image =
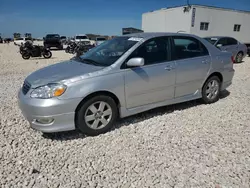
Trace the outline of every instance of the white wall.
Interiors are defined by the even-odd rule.
[[[184,13],[183,11],[183,7],[179,7],[175,8],[167,9],[162,9],[157,11],[145,13],[142,16],[142,29],[146,32],[172,32],[185,31],[188,33],[190,32],[191,22],[191,16],[192,12],[191,10],[188,12]]]
[[[192,7],[196,7],[195,26],[191,28],[191,33],[202,37],[209,36],[230,36],[236,38],[236,39],[245,43],[250,43],[250,13],[240,12],[228,10],[225,10],[217,8],[203,7],[198,6],[194,6]],[[209,26],[208,31],[206,31],[200,30],[200,22],[209,22]],[[238,24],[242,26],[241,27],[240,32],[234,32],[234,24]]]

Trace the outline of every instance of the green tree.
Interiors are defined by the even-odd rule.
[[[30,33],[25,33],[25,35],[24,36],[28,38],[32,38],[32,34]]]
[[[14,33],[13,36],[15,38],[20,38],[21,36],[21,34],[19,33]]]

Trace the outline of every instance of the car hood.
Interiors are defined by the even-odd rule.
[[[34,88],[51,83],[60,82],[60,81],[69,79],[74,77],[81,76],[85,74],[94,72],[102,69],[105,67],[96,66],[88,64],[87,64],[73,60],[68,60],[70,61],[66,61],[52,65],[46,67],[38,70],[34,72],[27,77],[25,81],[29,83],[30,84],[32,88]]]

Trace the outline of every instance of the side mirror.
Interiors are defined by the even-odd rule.
[[[220,44],[217,44],[216,47],[222,47],[224,45]]]
[[[144,65],[144,58],[132,58],[125,64],[129,67],[139,67]]]

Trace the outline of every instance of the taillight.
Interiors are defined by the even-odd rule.
[[[234,62],[234,56],[231,56],[231,60],[233,64]]]

